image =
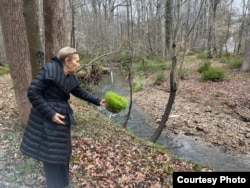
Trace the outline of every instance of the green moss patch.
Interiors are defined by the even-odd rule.
[[[108,91],[107,93],[106,91],[105,98],[104,96],[106,103],[106,109],[111,112],[114,113],[119,113],[121,111],[126,109],[128,104],[128,100],[125,97],[121,96],[118,94],[114,92],[110,91]]]

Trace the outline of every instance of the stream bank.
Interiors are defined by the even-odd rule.
[[[186,160],[192,161],[202,165],[208,166],[218,171],[250,171],[250,152],[249,154],[250,139],[249,135],[250,131],[250,123],[240,120],[225,103],[232,102],[230,98],[226,101],[225,98],[219,98],[214,96],[214,91],[220,91],[223,95],[234,96],[228,88],[233,87],[231,84],[237,85],[238,80],[234,80],[229,82],[217,83],[201,83],[193,78],[182,81],[180,89],[177,93],[176,99],[169,119],[166,124],[166,128],[162,133],[157,143],[164,145],[174,154]],[[137,135],[145,139],[149,139],[158,125],[168,100],[169,93],[166,85],[156,86],[151,86],[133,94],[133,106],[131,116],[128,123],[128,128],[132,130]],[[128,85],[122,75],[113,73],[114,79],[113,84],[109,76],[100,83],[101,87],[95,87],[95,91],[101,96],[107,91],[111,90],[128,97],[129,89]],[[112,115],[112,119],[122,124],[126,111],[116,115]],[[250,91],[250,85],[246,83],[250,81],[245,79],[241,85],[248,85],[245,89]],[[242,100],[249,99],[250,92]],[[241,100],[236,100],[238,102]]]

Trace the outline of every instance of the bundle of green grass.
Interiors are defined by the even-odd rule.
[[[126,109],[127,107],[128,102],[126,98],[114,92],[110,91],[106,92],[104,97],[106,104],[106,109],[109,111],[113,113],[117,113],[121,112],[121,111]]]

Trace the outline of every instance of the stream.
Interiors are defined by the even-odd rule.
[[[176,135],[169,131],[164,130],[158,140],[157,144],[163,145],[172,153],[178,157],[198,164],[202,166],[206,166],[212,168],[217,171],[250,171],[250,154],[240,155],[230,155],[208,143],[193,139],[182,134]],[[113,91],[123,96],[129,96],[129,86],[125,79],[126,76],[121,73],[116,71],[111,74],[106,76],[99,85],[93,87],[93,93],[101,97],[108,91]],[[149,117],[145,117],[145,114],[133,103],[131,114],[127,126],[132,132],[143,139],[148,140],[153,134],[155,130],[151,125],[153,124]],[[112,114],[104,109],[99,107],[97,109],[109,117],[114,121],[123,125],[127,111],[123,111],[118,114]]]

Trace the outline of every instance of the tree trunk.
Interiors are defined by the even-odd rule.
[[[165,28],[166,30],[165,25],[165,12],[166,14],[165,9],[166,8],[164,3],[161,7],[160,19],[161,27],[160,25],[161,29],[161,46],[162,58],[165,59],[166,57],[166,45]]]
[[[248,25],[248,30],[247,35],[245,48],[244,57],[243,63],[240,70],[244,72],[249,71],[250,71],[250,25]]]
[[[238,43],[237,45],[235,54],[238,55],[240,54],[240,50],[242,46],[241,44],[242,44],[243,35],[245,28],[245,23],[246,11],[245,13],[246,8],[244,7],[243,6],[242,15],[239,31],[238,36]]]
[[[45,42],[45,53],[46,61],[50,60],[52,56],[53,56],[57,55],[58,51],[62,48],[69,44],[66,35],[67,28],[65,22],[65,1],[63,0],[44,0],[43,3],[43,10],[44,22]]]
[[[162,132],[162,131],[164,128],[170,114],[172,108],[173,102],[174,104],[177,89],[177,85],[175,80],[176,61],[176,57],[175,55],[172,59],[172,69],[170,75],[170,94],[168,102],[162,118],[160,123],[158,127],[154,133],[150,140],[155,143],[158,139]]]
[[[172,0],[166,0],[165,9],[165,42],[168,53],[170,52],[171,43],[172,29],[172,20],[173,22],[172,13]]]
[[[75,28],[76,30],[75,23],[75,18],[76,10],[75,12],[76,7],[75,0],[69,0],[69,2],[71,10],[71,39],[70,44],[71,42],[71,47],[76,48],[76,41]]]
[[[217,57],[217,58],[221,58],[223,49],[223,45],[226,44],[225,46],[225,50],[228,61],[229,63],[229,54],[228,50],[227,43],[228,40],[230,35],[231,21],[232,19],[231,18],[233,7],[233,1],[235,0],[230,0],[232,1],[228,4],[228,8],[226,5],[226,9],[228,9],[226,23],[227,21],[227,26],[225,38],[224,36],[222,37],[221,38],[219,42],[219,53]]]
[[[38,4],[37,0],[23,0],[24,4],[23,5],[25,22],[26,26],[27,36],[29,48],[30,55],[30,59],[32,71],[32,78],[34,78],[43,64],[44,64],[44,53],[42,45],[40,33],[39,18],[39,13]]]
[[[172,66],[170,74],[170,94],[165,110],[160,123],[158,127],[149,140],[155,143],[158,139],[162,132],[164,128],[169,116],[172,109],[172,105],[174,104],[177,88],[176,75],[175,77],[177,63],[176,52],[176,43],[177,33],[179,29],[180,19],[180,10],[181,2],[182,1],[178,0],[176,6],[177,21],[175,26],[174,28],[173,35],[171,35],[173,43],[172,46],[173,51],[172,62]]]
[[[213,46],[213,49],[215,53],[216,56],[217,54],[216,49],[215,28],[214,24],[215,22],[216,16],[217,6],[220,2],[220,0],[209,0],[208,3],[209,8],[208,9],[209,13],[208,16],[208,29],[207,46],[207,58],[211,58],[213,57],[212,54],[211,49]]]
[[[31,81],[31,68],[29,58],[29,52],[24,20],[23,15],[23,1],[19,0],[2,0],[0,8],[0,17],[2,29],[6,58],[8,64],[10,68],[10,74],[12,79],[15,96],[17,104],[19,111],[19,116],[21,123],[23,127],[26,125],[31,106],[29,101],[27,97],[27,89]]]
[[[212,44],[212,4],[209,3],[208,8],[208,16],[207,25],[208,23],[207,27],[208,25],[207,31],[208,29],[207,44],[207,56],[208,60],[210,58],[212,58],[211,48]],[[210,0],[209,2],[211,2]]]

